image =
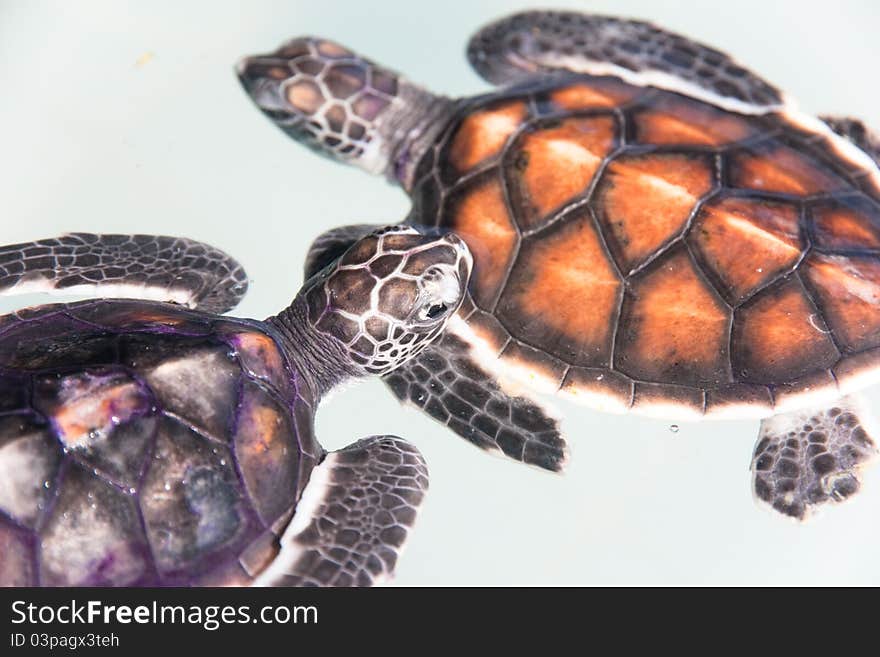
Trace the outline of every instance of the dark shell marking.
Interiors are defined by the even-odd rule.
[[[222,318],[165,304],[140,301],[87,302],[30,309],[0,326],[0,389],[26,394],[3,394],[0,425],[0,585],[168,585],[249,583],[278,550],[278,541],[314,466],[323,453],[312,435],[312,395],[294,372],[266,326],[260,322]]]
[[[466,319],[497,354],[544,374],[560,388],[585,390],[625,407],[648,408],[656,401],[688,406],[698,414],[718,411],[744,398],[771,410],[780,387],[824,373],[834,387],[836,374],[849,373],[857,355],[880,346],[880,193],[870,172],[844,158],[831,138],[796,127],[781,113],[752,116],[733,113],[675,93],[625,84],[615,77],[567,76],[469,101],[417,167],[413,219],[455,230],[469,245],[476,261],[470,289],[477,309]]]

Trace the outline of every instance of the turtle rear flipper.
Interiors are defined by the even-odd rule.
[[[481,449],[500,452],[513,459],[551,471],[562,471],[567,459],[567,446],[561,435],[557,420],[549,416],[536,400],[529,397],[510,394],[503,390],[496,376],[479,365],[468,344],[448,331],[442,338],[429,347],[419,356],[402,365],[384,378],[386,382],[398,398],[421,409]]]
[[[475,34],[468,46],[468,59],[482,77],[495,84],[512,84],[540,74],[556,71],[565,71],[595,75],[613,75],[640,86],[650,85],[682,92],[725,108],[748,113],[762,113],[780,108],[786,102],[781,92],[758,76],[743,68],[728,56],[714,49],[646,22],[573,12],[545,11],[529,11],[507,17],[485,27]]]
[[[71,233],[60,237],[0,247],[0,295],[39,292],[78,294],[92,294],[101,298],[116,297],[174,302],[207,312],[224,313],[235,307],[247,292],[247,277],[241,265],[229,255],[209,245],[186,238],[143,235]]]
[[[847,139],[870,156],[875,163],[880,167],[880,137],[860,120],[850,117],[843,117],[825,115],[819,117],[835,133]]]
[[[752,459],[753,489],[757,498],[783,514],[803,521],[815,507],[830,502],[841,502],[860,490],[861,469],[877,455],[877,448],[866,426],[871,419],[855,397],[846,397],[827,407],[814,407],[777,415],[762,421],[758,442]]]
[[[414,523],[428,485],[427,467],[421,455],[414,446],[399,438],[391,436],[372,436],[329,455],[312,473],[294,518],[282,536],[280,553],[254,583],[258,586],[367,586],[378,583],[392,576],[398,557]]]

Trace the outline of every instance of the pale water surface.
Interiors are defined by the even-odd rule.
[[[2,2],[0,8],[0,213],[3,242],[28,240],[74,230],[181,234],[216,244],[239,257],[252,277],[252,290],[237,314],[261,318],[282,308],[299,288],[306,247],[319,232],[346,222],[397,222],[409,208],[404,194],[381,180],[319,158],[288,140],[256,111],[240,89],[231,68],[240,55],[268,50],[290,36],[309,33],[331,37],[402,71],[436,91],[452,95],[486,91],[489,87],[470,71],[462,52],[468,36],[483,23],[529,3],[477,0],[369,2],[260,1],[250,2]],[[603,414],[558,402],[573,451],[566,475],[554,476],[483,454],[416,411],[401,408],[380,382],[371,380],[335,395],[319,413],[318,428],[323,445],[336,449],[368,434],[395,433],[414,441],[426,455],[432,474],[429,499],[398,571],[397,584],[880,584],[880,466],[870,472],[858,499],[828,511],[803,527],[757,508],[751,499],[748,466],[758,424],[754,421],[677,424]],[[809,112],[850,113],[880,127],[880,87],[876,84],[880,50],[880,3],[869,0],[827,3],[768,0],[720,2],[626,0],[566,2],[555,5],[651,19],[727,51],[790,92]],[[868,393],[876,407],[880,390]]]

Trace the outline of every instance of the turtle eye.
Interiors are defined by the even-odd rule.
[[[427,319],[435,319],[442,315],[442,314],[446,312],[447,308],[446,304],[442,303],[437,303],[439,304],[434,304],[429,307],[426,312],[425,315]]]
[[[443,317],[449,309],[449,305],[443,301],[436,301],[424,306],[418,311],[417,318],[419,322],[434,321]]]

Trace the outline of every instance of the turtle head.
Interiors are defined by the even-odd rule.
[[[238,63],[238,76],[245,89],[257,106],[289,136],[330,157],[354,163],[374,173],[381,173],[386,165],[375,133],[381,116],[395,98],[398,91],[398,75],[373,64],[334,42],[313,37],[301,37],[290,41],[271,53],[246,57]]]
[[[367,374],[386,374],[416,355],[439,336],[464,299],[472,267],[472,259],[466,244],[454,234],[436,235],[401,225],[377,230],[356,242],[336,260],[312,277],[305,285],[304,292],[309,322],[313,329],[341,344],[351,360],[355,370]]]
[[[381,67],[334,42],[316,37],[300,37],[287,42],[273,52],[241,58],[237,66],[237,74],[245,90],[257,106],[282,130],[292,138],[331,158],[356,165],[372,173],[385,173],[405,185],[414,165],[415,155],[408,146],[437,123],[435,109],[446,106],[445,101],[407,81],[396,73]]]

